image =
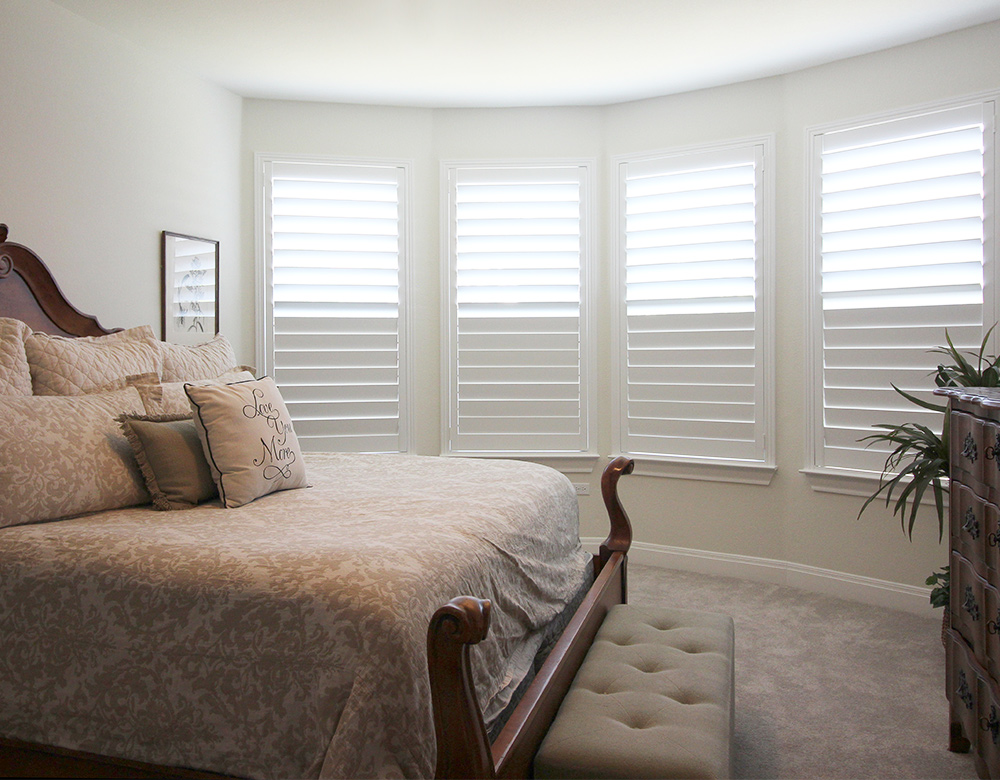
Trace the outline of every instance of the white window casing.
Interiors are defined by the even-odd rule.
[[[304,450],[316,451],[367,452],[407,452],[409,447],[407,272],[409,163],[257,155],[258,229],[258,365],[277,382]]]
[[[636,459],[638,473],[767,485],[774,471],[773,350],[773,136],[614,159],[613,166],[616,189],[615,336],[615,449]]]
[[[589,290],[590,204],[592,162],[561,162],[503,163],[446,162],[442,164],[443,239],[445,246],[444,389],[443,453],[537,458],[592,459],[591,351]]]
[[[888,446],[866,446],[876,424],[921,423],[940,433],[941,414],[919,408],[894,391],[892,386],[932,401],[933,371],[944,359],[930,350],[945,344],[945,331],[960,351],[977,350],[987,329],[997,320],[993,227],[995,223],[994,98],[963,102],[810,130],[810,245],[812,269],[810,312],[810,450],[806,468],[815,489],[867,494],[885,463]]]

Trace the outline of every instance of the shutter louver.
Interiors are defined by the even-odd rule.
[[[620,395],[623,405],[620,440],[623,453],[696,460],[764,462],[762,320],[758,311],[761,241],[760,195],[763,147],[757,144],[622,162],[620,188],[624,196],[624,373]]]
[[[452,303],[452,392],[449,449],[453,452],[551,453],[586,452],[588,445],[583,342],[583,204],[586,169],[578,166],[559,167],[459,168],[452,169]]]
[[[271,166],[270,218],[273,345],[273,372],[304,448],[314,451],[369,452],[395,452],[407,450],[402,393],[400,278],[402,253],[400,223],[404,171],[403,167],[274,161]]]
[[[894,392],[890,384],[931,401],[932,374],[938,361],[931,348],[944,342],[945,330],[959,350],[977,349],[982,337],[984,318],[984,104],[977,104],[823,134],[820,140],[821,172],[821,254],[823,438],[819,466],[881,472],[888,449],[886,445],[869,447],[861,439],[872,434],[874,424],[916,421],[940,432],[941,415],[917,407]]]

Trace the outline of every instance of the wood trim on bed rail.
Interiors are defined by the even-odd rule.
[[[437,746],[436,778],[530,778],[533,759],[610,606],[627,601],[626,563],[632,537],[631,524],[616,492],[620,476],[633,472],[633,460],[621,456],[612,461],[602,474],[602,491],[612,530],[594,558],[595,581],[491,747],[472,684],[470,661],[470,646],[484,640],[488,632],[490,602],[461,595],[436,611],[428,631],[428,662]]]

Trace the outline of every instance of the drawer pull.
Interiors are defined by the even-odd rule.
[[[998,471],[1000,471],[1000,458],[996,457],[999,452],[1000,454],[1000,433],[995,435],[995,444],[991,447],[987,447],[984,454],[988,460],[993,460],[996,464]]]
[[[987,630],[989,634],[995,635],[1000,633],[1000,608],[997,612],[997,617],[995,620],[991,620],[986,623]]]
[[[970,710],[974,709],[974,697],[967,680],[965,670],[960,668],[959,673],[959,684],[956,690],[956,693],[961,701],[965,704],[966,708]]]
[[[974,622],[980,620],[980,611],[978,603],[976,601],[974,592],[972,586],[966,585],[964,592],[964,600],[961,607],[966,611]]]
[[[978,458],[978,453],[976,441],[971,432],[967,433],[963,441],[963,446],[961,454],[973,464]]]
[[[964,518],[964,522],[962,526],[962,530],[967,532],[973,540],[977,540],[980,535],[980,524],[973,509],[970,506],[966,511]]]
[[[994,744],[998,744],[998,740],[1000,740],[1000,718],[998,718],[997,709],[995,705],[991,705],[989,719],[984,717],[980,718],[980,726],[981,730],[990,732]]]
[[[1000,535],[996,532],[992,532],[987,535],[987,541],[990,546],[996,546],[1000,545]]]

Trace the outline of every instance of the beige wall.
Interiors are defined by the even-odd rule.
[[[641,552],[667,562],[676,548],[706,553],[736,574],[774,564],[861,583],[867,577],[915,587],[946,559],[929,516],[909,543],[890,514],[876,509],[857,520],[860,498],[814,492],[799,470],[805,463],[805,283],[805,129],[817,124],[1000,88],[1000,24],[985,25],[912,45],[784,76],[698,92],[604,107],[515,109],[415,109],[243,100],[189,75],[180,64],[159,60],[44,0],[5,0],[0,48],[5,104],[0,113],[0,220],[10,224],[13,237],[40,251],[76,305],[110,326],[157,322],[159,315],[159,233],[163,228],[222,240],[222,326],[244,360],[253,360],[254,252],[253,152],[401,158],[412,161],[416,447],[420,453],[438,453],[440,434],[440,308],[441,296],[439,176],[440,160],[575,157],[598,160],[597,279],[610,279],[611,244],[608,233],[610,160],[615,155],[772,133],[776,136],[777,474],[769,487],[630,476],[621,485]],[[591,477],[592,496],[580,499],[584,536],[604,535],[603,509],[597,491],[599,467]],[[605,284],[598,309],[599,375],[609,378],[611,329]],[[611,455],[611,387],[605,380],[597,392],[601,423],[596,437],[602,456]]]
[[[220,322],[246,360],[252,356],[252,328],[243,326],[242,275],[245,269],[239,231],[239,142],[242,105],[238,97],[186,73],[176,62],[154,60],[145,52],[45,0],[4,0],[0,39],[0,220],[10,227],[10,238],[32,247],[46,261],[71,301],[84,312],[95,314],[106,327],[150,323],[160,332],[160,231],[167,230],[220,240],[222,261]]]

